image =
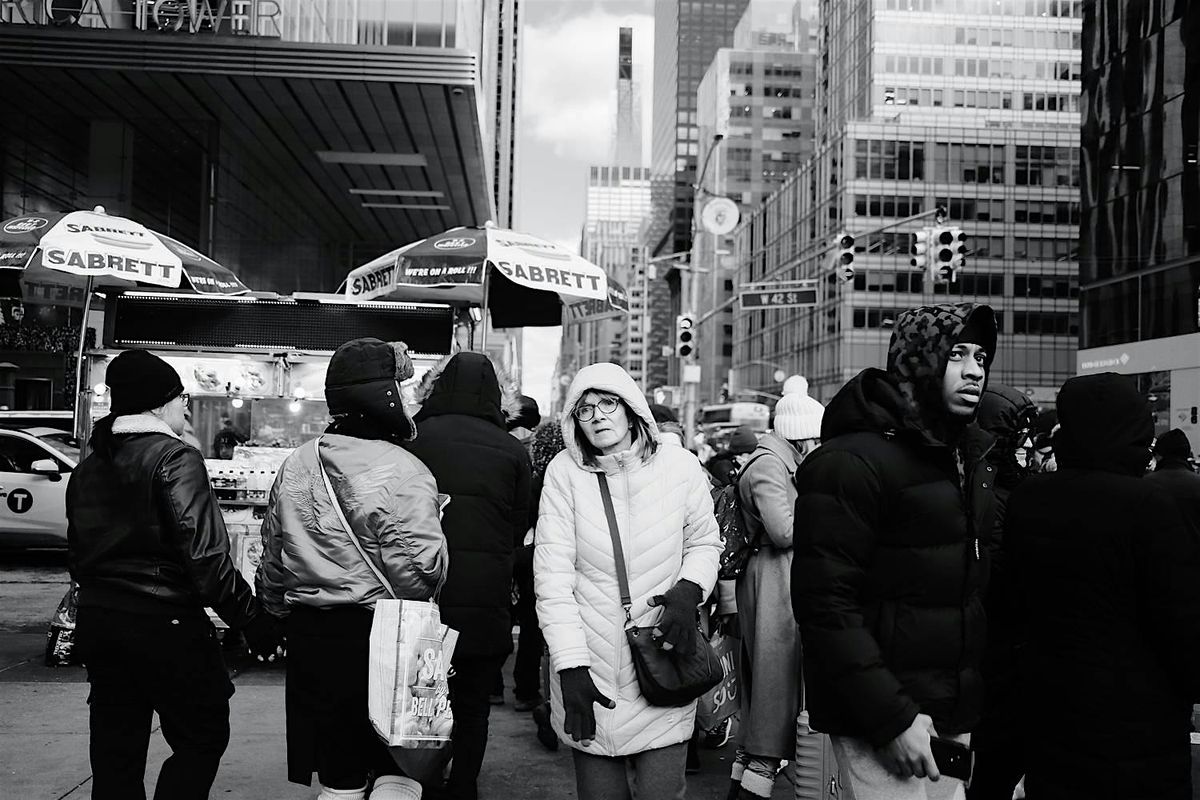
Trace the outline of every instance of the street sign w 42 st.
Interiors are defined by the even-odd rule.
[[[783,287],[752,289],[744,289],[738,294],[742,310],[812,307],[818,304],[818,293],[815,281]]]

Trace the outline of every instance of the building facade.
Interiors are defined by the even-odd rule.
[[[1047,405],[1063,380],[1073,374],[1078,331],[1079,101],[1082,3],[1041,0],[998,4],[981,0],[857,0],[847,3],[823,1],[820,65],[816,95],[816,155],[739,228],[737,250],[741,284],[802,279],[818,280],[818,304],[812,308],[739,312],[735,326],[734,369],[738,387],[778,393],[774,370],[807,375],[814,396],[826,401],[861,368],[883,365],[892,324],[900,310],[928,303],[973,301],[991,304],[999,313],[1001,332],[993,376]],[[913,231],[932,225],[938,205],[967,236],[968,264],[953,283],[935,283],[909,263]],[[856,237],[853,280],[843,283],[832,270],[833,240],[844,231]]]
[[[1078,373],[1112,371],[1134,375],[1154,408],[1158,432],[1180,427],[1188,434],[1194,449],[1200,450],[1200,107],[1200,8],[1193,4],[1149,4],[1127,0],[1096,0],[1085,4],[1083,49],[1082,232],[1080,247],[1081,320]]]
[[[715,198],[728,198],[737,203],[742,216],[756,208],[771,193],[780,187],[813,154],[816,53],[804,4],[788,0],[751,0],[734,33],[734,48],[720,48],[700,84],[696,103],[701,166],[695,203],[702,221],[704,206]],[[698,269],[689,271],[685,279],[689,288],[688,307],[698,315],[697,359],[701,369],[700,402],[715,402],[728,395],[733,353],[734,311],[732,300],[736,276],[733,235],[709,232],[701,222],[693,242],[691,264]]]
[[[491,170],[497,115],[491,107],[499,80],[497,26],[487,23],[504,5],[498,0],[440,0],[412,3],[325,0],[158,3],[105,0],[65,3],[22,1],[0,4],[0,99],[8,111],[0,128],[0,213],[5,217],[103,206],[194,247],[234,270],[251,289],[277,292],[334,291],[350,269],[402,244],[459,224],[480,225],[497,216]],[[53,385],[47,402],[57,409],[73,401],[72,335],[79,325],[83,296],[48,292],[26,285],[7,288],[0,347],[4,360]]]

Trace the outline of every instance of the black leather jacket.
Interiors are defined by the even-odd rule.
[[[259,613],[256,600],[231,560],[228,535],[200,452],[176,438],[159,432],[114,436],[112,459],[90,454],[72,474],[67,491],[69,570],[80,587],[80,604],[153,614],[199,614],[208,605],[230,626],[243,627]]]

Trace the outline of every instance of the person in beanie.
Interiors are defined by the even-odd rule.
[[[793,529],[793,516],[796,498],[793,476],[804,458],[819,442],[824,407],[808,395],[807,380],[795,375],[785,384],[784,393],[774,409],[773,433],[763,434],[738,477],[738,489],[744,523],[758,546],[735,585],[741,644],[739,656],[739,748],[731,772],[730,800],[770,797],[782,762],[794,758],[801,677],[801,651],[797,626],[790,608]]]
[[[747,426],[740,426],[731,434],[727,447],[710,459],[705,466],[716,482],[722,486],[730,485],[737,480],[738,470],[757,446],[758,440],[754,432]]]
[[[1173,497],[1189,523],[1200,533],[1200,475],[1194,471],[1192,448],[1185,432],[1179,429],[1172,429],[1158,438],[1153,449],[1156,462],[1155,470],[1145,478],[1156,483],[1164,488]]]
[[[441,491],[452,496],[443,520],[452,567],[439,603],[443,622],[461,633],[453,658],[454,673],[450,679],[450,700],[454,716],[453,761],[444,796],[458,800],[476,800],[477,780],[486,750],[490,710],[489,693],[512,646],[510,606],[514,550],[521,546],[529,526],[530,460],[525,448],[506,432],[506,419],[518,415],[511,398],[505,399],[494,366],[484,354],[462,351],[436,367],[420,412],[415,416],[420,436],[406,447],[429,467]]]
[[[1154,432],[1152,410],[1129,376],[1105,373],[1067,379],[1056,397],[1059,427],[1054,440],[1058,471],[1029,477],[1014,490],[1007,506],[1003,541],[1004,559],[1012,584],[1023,718],[1037,720],[1036,730],[1026,730],[1025,793],[1030,800],[1118,800],[1188,800],[1192,795],[1189,741],[1192,705],[1200,700],[1200,541],[1160,483],[1144,478]]]
[[[209,606],[232,628],[241,629],[255,653],[270,657],[280,642],[271,616],[264,614],[231,560],[228,535],[200,452],[181,440],[188,398],[178,375],[170,365],[150,352],[129,349],[113,359],[105,375],[111,398],[111,413],[96,423],[90,442],[92,451],[71,474],[66,496],[69,571],[80,592],[75,642],[90,683],[90,748],[93,798],[121,800],[144,797],[144,773],[153,714],[158,713],[162,732],[173,753],[161,767],[154,798],[207,798],[229,739],[229,699],[234,692],[214,629],[204,609]]]
[[[538,610],[556,678],[551,678],[552,725],[572,751],[579,800],[637,797],[678,800],[686,791],[687,742],[693,735],[697,701],[678,707],[651,706],[644,698],[632,665],[610,528],[600,483],[608,485],[624,556],[630,595],[629,617],[635,625],[651,627],[650,638],[666,651],[690,648],[701,602],[715,584],[722,547],[708,484],[698,460],[680,447],[663,446],[644,394],[625,370],[613,363],[596,363],[579,370],[568,391],[561,431],[567,447],[549,465],[541,500],[534,565]]]
[[[987,541],[995,521],[994,468],[983,460],[991,439],[973,423],[998,341],[996,319],[991,307],[967,303],[917,308],[898,315],[889,346],[886,370],[866,369],[845,385],[828,404],[822,421],[821,446],[808,456],[796,473],[792,601],[803,644],[806,699],[812,728],[829,734],[838,765],[857,800],[963,797],[963,783],[939,774],[929,743],[934,736],[964,741],[980,717],[983,699],[980,664],[986,634],[982,598],[987,572]]]
[[[331,357],[326,376],[326,400],[333,421],[324,434],[296,449],[282,464],[270,493],[268,511],[262,527],[263,553],[256,576],[257,594],[267,612],[286,622],[288,648],[286,685],[287,771],[289,781],[308,787],[316,771],[322,789],[318,800],[363,800],[372,777],[374,800],[418,800],[421,785],[402,774],[370,723],[367,706],[369,638],[375,602],[380,599],[429,600],[446,578],[448,555],[439,520],[437,484],[427,468],[401,446],[417,434],[401,400],[400,383],[414,374],[405,344],[365,338],[344,343]],[[338,508],[352,529],[346,531]]]

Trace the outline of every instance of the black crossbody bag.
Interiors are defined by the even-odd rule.
[[[633,624],[630,613],[632,603],[622,547],[613,502],[605,474],[600,471],[597,476],[611,537],[622,606],[625,613],[625,632],[630,648],[636,675],[641,693],[652,706],[677,707],[688,705],[723,680],[723,669],[719,659],[698,628],[690,629],[694,641],[691,655],[681,656],[677,650],[667,651],[652,640],[650,627],[638,627]]]

